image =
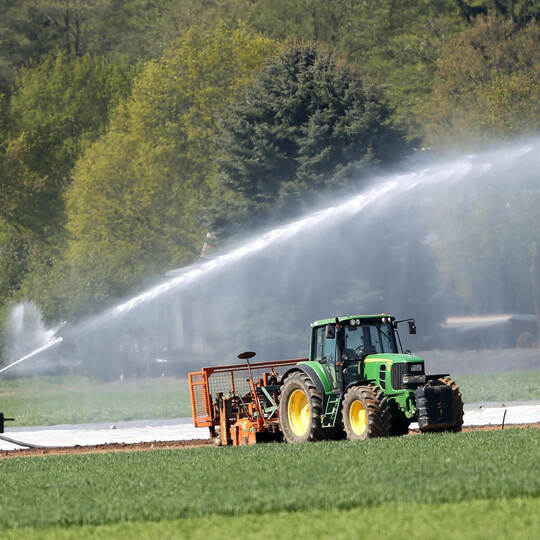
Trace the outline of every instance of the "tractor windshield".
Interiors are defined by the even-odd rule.
[[[345,341],[344,352],[349,359],[355,359],[364,354],[389,353],[396,353],[398,352],[393,330],[391,323],[363,323],[355,326],[350,325],[345,328]]]

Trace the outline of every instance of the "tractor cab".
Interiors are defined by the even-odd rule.
[[[343,360],[353,360],[372,354],[381,354],[385,353],[396,354],[403,352],[398,331],[398,323],[407,322],[409,326],[409,333],[416,334],[416,328],[414,319],[408,319],[397,321],[393,317],[383,313],[379,315],[354,316],[323,320],[312,323],[312,335],[310,360],[323,362],[334,356],[336,352],[340,352]]]
[[[403,351],[398,331],[398,324],[403,321],[408,323],[410,333],[417,333],[414,319],[407,319],[397,322],[393,316],[383,313],[375,315],[352,316],[316,321],[312,325],[310,360],[323,365],[335,389],[345,386],[358,379],[377,379],[381,386],[385,388],[387,371],[391,372],[393,364],[416,362],[415,370],[424,373],[422,360],[411,355],[409,351]],[[398,370],[407,372],[408,368]],[[401,385],[394,390],[401,389]]]

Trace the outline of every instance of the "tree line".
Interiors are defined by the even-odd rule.
[[[207,231],[216,231],[222,241],[298,214],[379,170],[390,170],[417,147],[458,148],[536,131],[540,124],[540,55],[537,2],[533,0],[341,0],[330,2],[323,0],[200,0],[129,0],[0,0],[0,179],[0,306],[3,318],[9,305],[27,298],[36,301],[49,322],[88,315],[168,270],[196,260]],[[530,250],[538,254],[538,235],[532,237]]]

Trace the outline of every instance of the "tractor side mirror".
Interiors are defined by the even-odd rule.
[[[335,324],[327,324],[325,328],[325,337],[328,339],[335,339],[336,331],[336,329]]]
[[[409,334],[416,334],[416,325],[414,320],[409,320],[408,323],[409,330]]]

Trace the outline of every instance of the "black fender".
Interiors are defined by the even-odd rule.
[[[309,366],[305,365],[297,365],[290,369],[285,372],[281,378],[281,384],[291,374],[295,372],[303,372],[309,377],[320,393],[323,398],[325,396],[325,392],[320,379],[314,369]]]

